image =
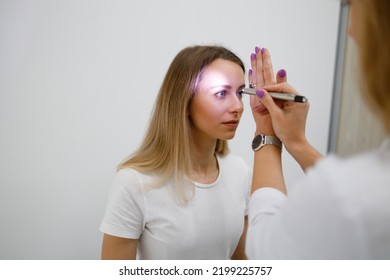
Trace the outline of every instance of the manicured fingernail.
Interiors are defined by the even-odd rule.
[[[252,69],[248,69],[250,70],[248,72],[251,77],[252,74]]]
[[[262,55],[264,53],[265,49],[266,48],[262,48],[261,51]]]
[[[264,93],[262,90],[256,90],[256,93],[259,98],[263,98],[265,94]]]
[[[257,54],[260,50],[260,48],[256,46],[255,49],[255,53]]]
[[[256,58],[256,54],[252,53],[251,56],[251,60],[255,60]]]
[[[282,78],[284,78],[286,75],[286,71],[283,69],[282,68],[279,72],[279,76]]]

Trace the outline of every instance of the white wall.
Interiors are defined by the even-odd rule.
[[[107,195],[117,164],[140,144],[154,100],[168,65],[179,50],[193,44],[222,44],[231,49],[243,59],[248,69],[250,55],[256,45],[270,49],[275,69],[283,68],[287,70],[290,83],[310,99],[311,107],[307,128],[308,137],[320,151],[326,152],[337,33],[339,2],[328,0],[252,0],[238,1],[226,0],[166,1],[124,0],[97,1],[87,0],[56,1],[48,0],[0,0],[0,259],[97,259],[100,255],[101,235],[98,228],[103,215]],[[254,130],[247,97],[245,102],[246,109],[235,139],[231,141],[232,152],[243,156],[251,165],[252,157],[250,146]],[[300,169],[284,152],[286,180],[290,185],[302,176]]]

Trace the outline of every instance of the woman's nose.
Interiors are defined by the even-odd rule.
[[[232,102],[231,106],[231,110],[232,112],[236,112],[241,114],[244,110],[243,103],[241,97],[237,96],[235,96],[231,102]]]

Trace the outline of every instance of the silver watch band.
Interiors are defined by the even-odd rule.
[[[257,151],[260,149],[264,146],[270,144],[274,145],[282,149],[282,143],[278,137],[270,135],[259,134],[257,135],[256,135],[252,142],[252,147],[253,151]]]

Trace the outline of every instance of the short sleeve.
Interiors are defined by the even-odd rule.
[[[104,233],[114,236],[125,238],[138,239],[143,231],[145,226],[145,209],[142,182],[137,172],[131,169],[122,169],[117,172],[114,178],[111,188],[104,217],[99,229]]]

